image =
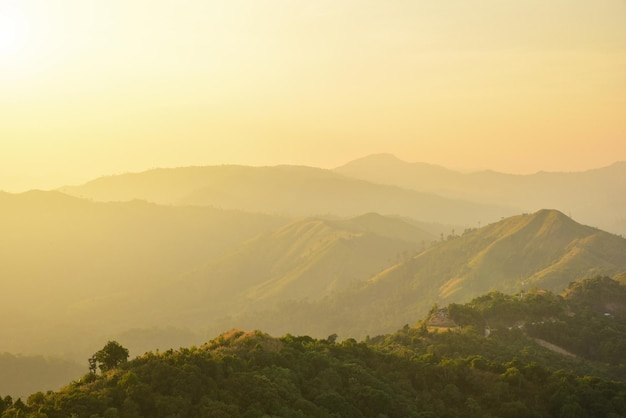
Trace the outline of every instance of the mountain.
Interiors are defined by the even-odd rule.
[[[520,208],[520,212],[533,212],[542,208],[554,208],[571,215],[582,223],[596,226],[615,233],[626,235],[626,216],[623,211],[626,200],[626,162],[619,162],[607,167],[581,172],[562,173],[554,172],[541,172],[529,175],[514,175],[488,171],[462,173],[436,166],[422,163],[408,163],[388,154],[380,154],[366,157],[350,162],[343,166],[336,168],[335,172],[354,178],[389,185],[395,185],[416,191],[432,193],[454,199],[459,199],[486,204],[497,204]]]
[[[626,239],[578,223],[562,213],[551,209],[512,217],[481,227],[434,236],[405,218],[368,213],[354,217],[308,216],[296,219],[200,206],[161,205],[138,200],[123,202],[96,202],[56,192],[34,191],[22,194],[0,193],[0,320],[0,352],[55,355],[70,359],[84,359],[101,339],[127,338],[133,353],[151,346],[167,349],[174,344],[192,344],[228,328],[264,329],[276,335],[292,332],[322,337],[336,332],[343,338],[382,334],[422,316],[436,303],[463,302],[488,291],[527,292],[536,286],[559,292],[571,282],[596,275],[613,276],[622,281],[626,270]],[[601,299],[605,309],[612,301]]]
[[[209,166],[151,170],[146,172],[125,174],[100,178],[79,186],[65,187],[60,190],[68,194],[103,201],[126,201],[134,199],[141,199],[161,204],[207,206],[293,216],[314,216],[330,214],[345,217],[357,216],[369,212],[405,216],[424,221],[461,225],[474,225],[478,221],[486,222],[517,213],[515,209],[498,204],[478,204],[457,199],[443,198],[434,194],[408,190],[393,186],[377,184],[349,178],[329,170],[299,166],[253,167],[241,166]]]
[[[586,357],[625,340],[626,324],[600,314],[589,314],[589,306],[569,307],[565,298],[538,290],[520,298],[495,292],[483,295],[465,305],[452,305],[432,313],[414,327],[406,326],[395,332],[359,342],[351,338],[338,342],[336,334],[323,339],[288,334],[278,339],[260,331],[230,330],[202,345],[163,352],[148,352],[129,361],[122,345],[111,340],[98,352],[105,361],[82,378],[57,391],[30,394],[26,402],[0,397],[0,413],[6,418],[65,417],[210,417],[282,416],[287,417],[453,417],[500,416],[505,417],[604,416],[623,416],[626,387],[622,350],[615,359],[623,362],[606,364],[603,358]],[[600,324],[606,328],[570,339],[568,347],[585,346],[587,352],[569,355],[560,347],[542,339],[543,326],[565,326],[553,335],[555,340],[571,331],[567,320],[577,320],[581,329],[594,329]],[[443,332],[429,329],[427,323],[434,313],[448,315],[458,325]],[[503,326],[484,334],[489,321],[504,314],[513,326]],[[613,288],[616,284],[604,279],[582,283],[593,288]]]
[[[290,220],[281,217],[224,210],[200,206],[164,206],[137,200],[128,202],[94,202],[55,192],[32,191],[24,194],[0,193],[0,273],[3,289],[0,299],[1,351],[16,353],[58,355],[70,359],[83,358],[95,340],[104,337],[125,336],[130,329],[136,337],[130,347],[134,353],[151,343],[155,348],[171,343],[196,341],[210,329],[218,329],[218,319],[273,306],[289,300],[318,300],[343,290],[424,249],[435,239],[433,235],[404,220],[371,213],[347,219],[305,218]],[[76,340],[68,352],[66,340]]]
[[[300,218],[270,233],[263,234],[244,243],[222,257],[217,258],[162,290],[168,297],[164,305],[170,308],[162,314],[169,319],[187,311],[185,323],[194,322],[206,323],[205,318],[217,315],[233,315],[273,306],[277,303],[292,300],[320,300],[350,287],[359,281],[370,277],[416,252],[422,251],[436,237],[402,220],[371,213],[347,219]],[[162,299],[157,295],[148,297]]]
[[[382,184],[396,185],[404,188],[447,195],[451,195],[461,192],[455,188],[447,190],[451,187],[463,183],[466,176],[462,173],[433,164],[421,163],[410,163],[403,161],[391,154],[375,154],[351,161],[342,166],[335,168],[334,171],[346,176]]]
[[[293,331],[322,337],[338,329],[342,335],[358,337],[380,334],[423,314],[435,304],[467,300],[490,290],[515,292],[535,286],[556,291],[564,289],[572,281],[597,275],[615,276],[626,271],[626,240],[578,223],[558,211],[548,210],[514,217],[439,239],[401,218],[369,214],[348,218],[305,217],[289,221],[279,217],[222,210],[201,206],[163,206],[142,201],[118,202],[93,202],[56,192],[32,192],[20,195],[0,194],[0,230],[5,240],[0,241],[0,271],[4,288],[1,298],[2,351],[30,354],[52,354],[82,358],[98,336],[115,336],[135,328],[148,338],[151,329],[174,327],[175,332],[163,331],[164,336],[180,333],[182,342],[230,327],[261,328],[276,334]],[[84,342],[74,353],[63,353],[64,341],[77,338]],[[138,340],[136,347],[146,347]]]
[[[287,220],[280,217],[221,210],[205,207],[166,207],[140,201],[117,203],[92,202],[56,192],[31,191],[23,194],[0,193],[0,277],[2,288],[0,295],[0,351],[29,354],[40,353],[84,357],[80,350],[89,349],[91,338],[128,328],[145,326],[146,316],[133,299],[134,295],[144,293],[147,289],[173,281],[180,275],[222,254],[246,240],[285,224]],[[81,342],[74,345],[75,353],[60,352],[67,349],[66,339],[78,337]]]
[[[31,191],[23,194],[0,193],[0,278],[3,290],[0,294],[0,352],[54,355],[73,360],[83,360],[93,348],[95,342],[107,338],[122,338],[134,354],[150,348],[168,348],[199,343],[208,332],[217,329],[222,318],[274,305],[284,300],[301,299],[317,300],[351,286],[353,282],[368,277],[429,245],[436,237],[403,220],[371,213],[347,219],[303,218],[291,220],[282,217],[225,210],[201,206],[164,206],[137,200],[126,202],[95,202],[56,192]],[[23,393],[18,386],[11,393]]]
[[[467,301],[488,291],[518,292],[536,287],[556,291],[562,291],[572,282],[598,275],[614,276],[626,271],[626,240],[595,228],[579,224],[560,212],[553,210],[542,210],[530,215],[519,215],[476,229],[467,230],[461,235],[451,236],[410,258],[387,268],[376,275],[341,293],[318,303],[293,303],[276,310],[245,318],[244,324],[249,327],[261,327],[275,333],[287,330],[325,336],[332,328],[340,334],[361,338],[386,332],[401,323],[410,323],[413,318],[423,316],[433,305]],[[307,322],[306,318],[316,318]]]

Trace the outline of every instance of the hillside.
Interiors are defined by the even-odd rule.
[[[188,274],[163,291],[169,301],[164,304],[167,309],[162,315],[169,317],[187,316],[185,323],[206,323],[205,319],[218,315],[232,315],[264,308],[273,307],[278,303],[294,300],[317,301],[344,290],[413,254],[424,249],[436,237],[401,220],[374,214],[369,214],[343,220],[330,220],[319,218],[300,218],[270,233],[261,235],[244,243],[229,253]]]
[[[626,217],[622,209],[626,203],[626,162],[619,162],[607,167],[581,172],[562,173],[550,172],[541,172],[529,175],[514,175],[488,171],[462,173],[437,166],[421,163],[408,163],[388,154],[368,156],[348,163],[335,169],[335,172],[354,178],[389,185],[394,185],[421,192],[433,193],[442,196],[487,204],[497,204],[520,208],[520,211],[533,212],[542,208],[554,208],[571,215],[581,223],[592,225],[619,234],[626,235]]]
[[[520,327],[502,327],[485,336],[481,330],[487,321],[507,313],[506,320],[515,322],[561,320],[579,316],[587,327],[597,322],[598,318],[584,316],[589,307],[581,306],[567,312],[566,300],[548,292],[535,292],[522,299],[497,293],[484,295],[465,305],[450,305],[447,310],[456,321],[483,325],[479,328],[468,323],[447,332],[428,331],[428,317],[411,327],[360,342],[350,339],[338,342],[335,334],[323,339],[288,334],[278,339],[259,331],[231,330],[202,345],[159,353],[149,352],[128,362],[124,353],[114,355],[109,347],[120,347],[117,342],[109,342],[100,352],[111,356],[101,367],[56,392],[34,393],[26,401],[0,398],[0,413],[7,417],[161,417],[177,415],[188,417],[235,417],[266,416],[311,417],[477,417],[623,416],[626,396],[626,375],[622,363],[610,368],[593,360],[581,360],[553,352]],[[620,332],[613,335],[623,342],[626,335],[625,323],[606,318]],[[606,338],[584,342],[593,352],[613,340]],[[605,288],[616,284],[604,279],[584,282],[583,286]]]
[[[24,194],[0,193],[0,275],[3,289],[0,295],[0,352],[31,354],[53,354],[83,358],[93,339],[133,327],[144,327],[149,319],[133,298],[150,287],[164,285],[190,269],[224,253],[239,243],[284,224],[287,220],[279,217],[197,207],[166,207],[139,201],[120,203],[99,203],[76,198],[57,192],[32,191]],[[82,336],[68,353],[65,341],[78,335]]]
[[[93,202],[54,192],[33,192],[20,195],[1,194],[0,225],[3,235],[0,270],[5,279],[2,299],[3,351],[30,354],[54,354],[82,358],[98,336],[120,336],[132,328],[152,342],[161,334],[163,341],[196,341],[199,335],[210,335],[231,327],[260,328],[276,334],[295,332],[319,337],[337,331],[342,335],[362,338],[388,331],[424,314],[436,303],[463,301],[492,290],[515,292],[535,286],[560,291],[572,281],[597,275],[613,276],[626,271],[626,243],[622,238],[577,223],[558,211],[543,210],[531,215],[520,215],[440,240],[403,219],[370,214],[345,219],[305,217],[288,222],[283,218],[199,207],[162,206],[140,201],[111,203]],[[81,336],[75,352],[64,352],[63,341]],[[148,345],[135,341],[133,351]]]
[[[0,268],[4,289],[0,297],[1,352],[55,355],[70,359],[83,359],[97,339],[134,335],[130,347],[134,353],[153,347],[169,347],[176,343],[190,344],[219,329],[223,319],[297,300],[318,300],[338,292],[423,249],[434,239],[432,235],[405,221],[372,213],[346,219],[303,218],[290,221],[281,217],[189,206],[163,206],[142,201],[118,202],[94,202],[55,192],[35,191],[23,194],[0,194],[0,231],[5,239],[0,241]],[[69,350],[66,344],[67,339],[76,341]]]
[[[54,355],[82,361],[101,339],[125,338],[133,355],[149,349],[194,344],[229,328],[263,329],[277,336],[288,332],[321,337],[337,332],[342,338],[379,335],[425,315],[435,303],[463,302],[489,291],[517,292],[535,287],[558,291],[566,288],[570,282],[598,275],[622,278],[626,268],[625,239],[578,223],[556,210],[543,210],[533,214],[515,216],[478,228],[434,237],[412,221],[371,213],[347,218],[311,216],[296,219],[195,206],[166,206],[137,200],[126,202],[95,202],[55,192],[32,191],[21,195],[0,193],[0,276],[4,280],[0,299],[0,352]],[[607,298],[602,307],[613,306]]]
[[[254,167],[240,166],[207,166],[152,170],[140,173],[133,173],[99,178],[80,186],[65,187],[61,189],[64,193],[104,201],[126,201],[134,199],[141,199],[161,204],[207,206],[293,216],[314,216],[330,214],[345,217],[357,216],[369,212],[406,216],[423,221],[463,225],[474,225],[478,220],[489,221],[513,214],[516,210],[497,204],[482,205],[457,199],[443,198],[435,194],[412,191],[393,186],[375,184],[365,181],[352,179],[328,170],[299,166]]]
[[[510,293],[537,287],[559,292],[567,287],[570,282],[599,275],[613,276],[626,271],[626,239],[577,223],[558,211],[543,210],[533,214],[511,217],[479,229],[468,230],[460,236],[451,236],[409,259],[393,266],[341,293],[319,303],[296,303],[256,316],[246,317],[243,323],[248,327],[258,327],[277,333],[288,330],[315,335],[325,335],[333,328],[340,334],[361,338],[390,331],[395,324],[411,322],[412,318],[423,316],[435,303],[442,304],[467,301],[481,294],[495,290]],[[316,318],[311,326],[306,318]]]

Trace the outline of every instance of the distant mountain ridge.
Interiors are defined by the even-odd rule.
[[[520,212],[506,205],[473,203],[458,199],[445,198],[434,194],[404,189],[396,186],[376,184],[347,177],[329,170],[300,166],[255,167],[243,166],[208,166],[167,169],[157,169],[144,172],[103,177],[79,186],[69,186],[58,189],[70,195],[89,198],[99,201],[124,201],[139,199],[150,201],[158,204],[204,206],[292,216],[304,216],[333,215],[345,217],[357,216],[367,212],[406,216],[423,221],[462,225],[474,225],[478,220],[491,221]]]
[[[68,186],[58,189],[72,195],[102,201],[125,201],[137,199],[168,205],[197,205],[296,216],[333,214],[341,216],[355,216],[365,212],[401,215],[425,221],[471,226],[487,223],[520,212],[534,212],[543,208],[554,208],[571,215],[580,222],[626,236],[626,216],[622,209],[626,204],[626,162],[617,162],[607,167],[579,172],[540,172],[528,175],[517,175],[486,171],[463,173],[427,163],[408,163],[388,154],[378,154],[355,160],[333,170],[301,166],[252,167],[232,165],[160,169],[102,177],[79,186]]]
[[[401,160],[390,154],[377,154],[355,160],[335,169],[339,173],[350,177],[382,184],[394,185],[417,191],[432,193],[450,198],[456,198],[485,204],[494,203],[520,208],[520,211],[532,212],[544,208],[554,208],[566,213],[571,213],[573,217],[583,223],[596,226],[615,233],[626,235],[626,215],[623,210],[626,205],[626,162],[617,162],[607,167],[579,172],[540,172],[528,175],[517,175],[486,171],[463,173],[437,166],[423,163],[409,163]]]

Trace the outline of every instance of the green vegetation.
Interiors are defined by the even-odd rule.
[[[89,360],[89,368],[91,373],[95,374],[98,368],[103,373],[116,368],[127,361],[129,356],[129,351],[124,347],[115,341],[109,341],[104,348],[95,353]]]
[[[622,359],[608,367],[603,363],[611,357],[594,359],[594,351],[580,352],[578,357],[565,356],[542,347],[533,340],[545,324],[558,324],[566,318],[577,318],[576,326],[590,327],[595,324],[603,328],[584,344],[601,352],[603,346],[626,341],[626,319],[618,314],[606,315],[585,301],[603,293],[615,311],[626,304],[624,288],[611,279],[599,277],[574,284],[561,296],[535,290],[524,295],[509,295],[493,292],[464,305],[454,304],[444,309],[434,308],[429,316],[412,327],[407,326],[392,334],[379,336],[358,342],[351,338],[338,343],[336,334],[323,339],[288,334],[281,338],[273,338],[261,332],[230,331],[202,346],[147,354],[125,362],[124,348],[111,341],[93,357],[108,353],[115,359],[99,374],[91,373],[57,392],[35,393],[24,402],[5,397],[0,402],[0,416],[49,418],[150,417],[486,417],[624,417],[626,409],[626,371]],[[429,330],[434,318],[444,312],[449,316],[447,329]],[[541,336],[555,343],[572,329],[554,329]],[[575,346],[563,345],[572,351]]]

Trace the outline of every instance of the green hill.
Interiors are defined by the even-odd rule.
[[[468,304],[448,306],[449,315],[464,325],[444,332],[427,330],[428,317],[414,326],[361,342],[350,339],[338,342],[334,334],[323,340],[288,334],[278,339],[259,331],[232,330],[200,346],[154,353],[149,352],[128,362],[122,350],[110,351],[119,344],[109,343],[101,351],[106,365],[101,372],[94,371],[56,392],[35,393],[24,401],[0,397],[0,412],[6,418],[107,417],[258,417],[269,416],[292,417],[544,417],[567,416],[592,417],[621,417],[626,409],[626,372],[623,362],[609,368],[598,362],[566,356],[546,347],[544,341],[517,326],[496,328],[487,336],[475,326],[506,314],[508,321],[557,322],[578,315],[588,327],[597,319],[585,316],[586,305],[568,310],[566,299],[546,292],[533,292],[522,298],[495,293],[483,295]],[[609,289],[616,284],[607,279],[597,279],[581,285]],[[590,340],[588,346],[595,350],[610,340]],[[623,343],[625,323],[613,324]]]
[[[346,291],[318,303],[295,303],[260,315],[247,317],[243,323],[248,327],[265,329],[275,333],[291,330],[318,336],[328,334],[333,328],[343,335],[359,337],[387,332],[399,323],[409,323],[414,318],[422,316],[436,303],[443,305],[453,302],[466,302],[479,295],[496,290],[509,293],[536,288],[543,288],[558,292],[566,288],[570,282],[599,275],[613,276],[626,271],[626,239],[575,222],[558,211],[543,210],[533,214],[511,217],[479,229],[469,230],[458,236],[451,236],[409,259],[392,266]],[[312,326],[306,326],[307,318],[315,318]]]

